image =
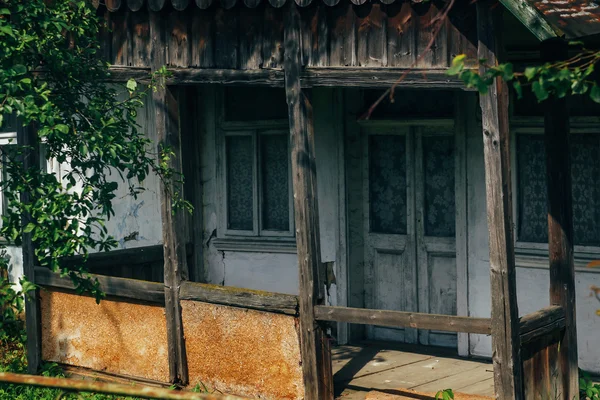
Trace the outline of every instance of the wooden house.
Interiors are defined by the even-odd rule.
[[[502,399],[532,399],[555,388],[565,400],[577,392],[577,367],[600,373],[600,320],[595,314],[597,299],[588,295],[590,285],[600,286],[600,274],[585,266],[600,255],[600,145],[597,108],[585,102],[550,101],[541,105],[527,97],[518,102],[500,81],[481,97],[446,72],[456,54],[466,54],[474,67],[479,58],[491,65],[508,60],[518,66],[566,56],[565,38],[592,40],[600,30],[600,8],[593,3],[525,0],[431,1],[373,0],[108,0],[96,6],[110,29],[102,31],[103,56],[111,65],[113,82],[147,79],[148,73],[166,64],[171,74],[164,89],[154,93],[140,120],[155,141],[173,146],[177,155],[172,164],[185,174],[184,195],[195,207],[194,215],[172,214],[168,191],[157,180],[137,234],[121,251],[91,258],[109,299],[92,308],[93,300],[69,292],[70,283],[34,266],[24,244],[24,266],[46,290],[27,303],[30,366],[34,372],[42,359],[150,382],[193,384],[203,380],[236,394],[267,398],[332,398],[330,335],[341,345],[365,339],[449,347],[462,356],[493,356],[496,397]],[[159,246],[136,248],[137,236],[158,238]],[[124,239],[133,232],[117,231],[117,239]],[[85,325],[77,315],[88,313]]]

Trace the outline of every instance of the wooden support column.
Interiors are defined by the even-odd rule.
[[[491,312],[492,326],[492,348],[496,399],[523,399],[522,364],[520,357],[519,322],[516,285],[512,209],[508,104],[508,90],[506,84],[497,78],[489,88],[488,93],[480,96],[482,115],[486,185],[487,209],[489,236],[492,308]],[[487,65],[496,65],[498,61],[498,53],[503,49],[500,41],[502,8],[494,0],[478,0],[477,5],[478,31],[478,58],[486,60]],[[485,72],[485,65],[480,67],[481,73]]]
[[[186,384],[188,380],[188,373],[179,296],[180,283],[183,279],[187,279],[187,268],[185,244],[185,237],[187,233],[185,211],[180,209],[173,212],[173,198],[175,194],[183,195],[183,188],[179,181],[182,168],[180,126],[180,115],[177,88],[165,86],[165,80],[161,79],[158,90],[154,91],[152,97],[154,106],[156,134],[159,152],[166,148],[173,152],[169,159],[169,167],[175,171],[170,182],[160,182],[162,229],[163,236],[164,258],[165,312],[166,313],[170,376],[171,381]],[[150,12],[151,50],[154,72],[166,64],[166,44],[164,36],[164,31],[161,26],[165,19],[158,12]]]
[[[35,290],[25,297],[26,328],[27,336],[27,350],[28,372],[35,375],[39,370],[42,361],[41,350],[41,320],[39,298],[39,290]],[[23,155],[23,166],[25,170],[32,168],[39,168],[40,164],[39,146],[35,129],[31,126],[22,126],[20,120],[17,129],[17,144],[20,146],[28,146]],[[34,247],[31,233],[23,233],[22,238],[22,251],[24,276],[30,281],[35,283],[35,268],[36,260]],[[31,193],[27,192],[22,192],[20,196],[23,203],[28,203],[32,201]],[[22,215],[23,226],[26,226],[30,221],[30,215]]]
[[[294,2],[289,2],[285,20],[284,54],[285,84],[290,130],[291,156],[297,250],[299,266],[299,322],[303,376],[305,391],[305,399],[312,400],[333,399],[333,385],[329,342],[323,327],[315,320],[314,307],[325,303],[324,285],[320,255],[320,244],[313,119],[311,103],[302,91],[300,79],[301,65],[300,42],[301,38],[299,13]]]
[[[572,399],[578,397],[578,360],[576,322],[576,303],[574,277],[572,198],[569,128],[569,116],[566,98],[559,99],[553,96],[544,102],[545,118],[544,123],[547,169],[548,211],[550,282],[550,301],[552,305],[561,305],[565,313],[565,333],[560,342],[559,360],[560,366],[559,370],[562,376],[558,379],[558,393],[561,399]],[[554,62],[568,59],[568,44],[563,39],[557,38],[542,42],[541,49],[543,61]]]

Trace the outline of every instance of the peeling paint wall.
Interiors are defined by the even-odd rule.
[[[182,301],[182,316],[186,345],[190,385],[202,384],[225,393],[264,399],[302,399],[304,395],[300,357],[299,334],[297,330],[297,320],[293,317],[284,315],[191,301]]]
[[[120,301],[104,300],[98,305],[93,298],[60,292],[41,290],[42,343],[42,360],[88,368],[103,372],[118,374],[168,383],[169,373],[165,311],[163,307]]]

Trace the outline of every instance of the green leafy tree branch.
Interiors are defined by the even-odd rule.
[[[119,184],[126,185],[131,196],[137,197],[144,189],[141,185],[151,172],[166,181],[183,179],[164,162],[174,155],[169,148],[157,148],[136,121],[138,110],[143,106],[146,95],[153,90],[159,90],[167,71],[163,69],[150,76],[150,84],[142,86],[131,80],[122,88],[106,84],[109,73],[108,65],[100,59],[98,36],[100,23],[90,3],[85,1],[0,0],[0,128],[15,114],[20,125],[35,127],[37,144],[43,148],[44,158],[67,166],[61,177],[42,168],[24,169],[22,160],[33,149],[17,144],[0,148],[5,179],[0,185],[8,205],[0,232],[11,243],[20,244],[24,233],[31,233],[35,247],[35,255],[39,263],[70,277],[79,292],[89,292],[99,300],[103,295],[97,281],[89,278],[84,264],[89,251],[105,251],[116,248],[117,244],[104,223],[115,215],[113,204]],[[65,267],[60,263],[60,258],[83,254],[84,261],[80,265]],[[21,202],[19,196],[23,191],[31,194],[31,202]],[[190,206],[174,193],[176,205]],[[30,222],[23,227],[23,215],[31,215]]]

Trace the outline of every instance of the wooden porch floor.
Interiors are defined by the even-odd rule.
[[[457,396],[456,399],[480,399],[493,396],[494,391],[492,365],[490,361],[469,359],[457,357],[456,352],[448,349],[408,345],[366,342],[358,346],[337,346],[332,349],[332,361],[336,398],[344,400],[373,399],[387,400],[398,399],[434,399],[437,390],[452,388],[455,393],[468,394],[473,396]]]

